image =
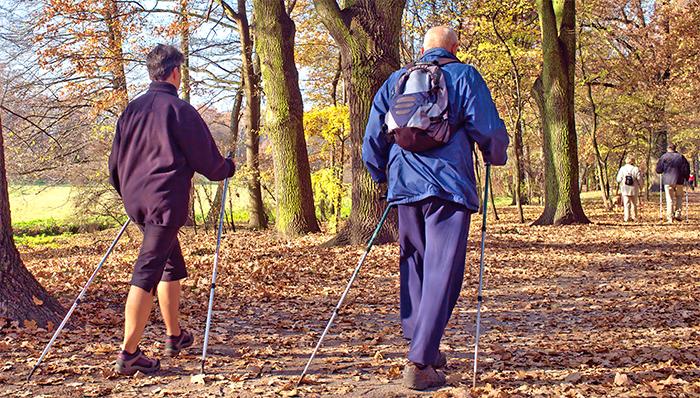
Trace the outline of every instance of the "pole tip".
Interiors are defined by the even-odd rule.
[[[26,379],[27,383],[28,382],[32,379],[31,378],[36,370],[37,368],[38,367],[34,366],[28,375]]]
[[[205,360],[202,360],[200,369],[200,373],[203,374],[204,374],[205,364]]]
[[[296,384],[295,387],[299,387],[301,385],[304,378],[305,377],[305,373],[302,373],[302,374]]]

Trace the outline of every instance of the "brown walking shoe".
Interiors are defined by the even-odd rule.
[[[404,367],[403,374],[403,382],[405,387],[415,390],[424,390],[437,387],[440,387],[446,384],[446,377],[441,371],[437,371],[431,366],[426,366],[422,369],[414,363],[409,363]]]

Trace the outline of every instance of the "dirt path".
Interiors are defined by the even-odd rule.
[[[117,378],[110,372],[121,334],[122,308],[131,265],[137,254],[138,242],[123,241],[73,317],[74,330],[64,332],[31,384],[23,381],[51,334],[28,324],[7,323],[0,330],[0,396],[340,396],[400,397],[407,396],[700,396],[700,205],[692,208],[691,221],[669,226],[658,224],[658,203],[644,206],[644,223],[626,224],[597,208],[586,208],[595,225],[553,228],[515,225],[513,209],[502,209],[502,220],[489,227],[479,389],[470,389],[479,242],[470,239],[468,263],[472,265],[442,347],[450,357],[447,388],[421,394],[404,389],[399,381],[407,346],[399,334],[397,245],[375,247],[312,368],[309,382],[296,389],[291,384],[299,374],[358,259],[363,247],[324,249],[316,245],[328,237],[315,235],[295,242],[278,241],[271,233],[238,232],[225,237],[205,379],[191,377],[198,373],[214,242],[213,234],[195,236],[188,230],[182,240],[190,272],[185,288],[183,324],[197,333],[195,348],[175,359],[162,359],[163,371],[154,377]],[[76,236],[51,249],[21,248],[25,262],[46,287],[68,307],[109,243],[114,230],[102,234]],[[142,346],[146,352],[157,353],[163,349],[163,329],[157,313]],[[526,209],[530,220],[540,211],[534,207]],[[690,203],[700,203],[700,194],[694,193]],[[473,225],[470,234],[478,239],[478,227]]]

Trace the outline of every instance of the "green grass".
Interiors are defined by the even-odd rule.
[[[11,214],[13,227],[17,240],[39,244],[43,242],[50,242],[48,237],[106,228],[114,225],[114,220],[103,218],[92,218],[88,220],[78,217],[80,211],[75,206],[75,199],[80,193],[79,187],[63,186],[29,185],[11,185],[9,189]],[[230,190],[232,197],[227,198],[227,215],[233,215],[235,223],[245,223],[248,219],[247,205],[249,196],[246,189],[237,187]],[[202,201],[195,199],[195,213],[198,223],[202,223],[209,211],[211,206],[206,197],[215,195],[217,184],[197,184],[197,191]],[[273,205],[268,195],[264,195],[266,199],[266,204],[269,208]]]
[[[15,185],[11,185],[9,189],[11,217],[12,217],[13,226],[19,223],[33,222],[37,220],[55,220],[59,222],[69,219],[75,215],[75,211],[73,203],[75,196],[79,194],[78,190],[70,186]]]
[[[68,238],[73,234],[69,233],[64,233],[59,235],[48,235],[42,234],[31,236],[33,235],[15,235],[14,238],[16,245],[21,246],[36,247],[55,248],[59,248],[59,241]]]

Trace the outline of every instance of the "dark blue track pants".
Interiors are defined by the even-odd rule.
[[[471,213],[462,205],[436,197],[431,197],[418,202],[398,206],[400,250],[400,302],[401,318],[404,337],[411,341],[408,359],[415,363],[423,365],[433,365],[437,363],[440,341],[460,293],[464,272],[467,240]]]

